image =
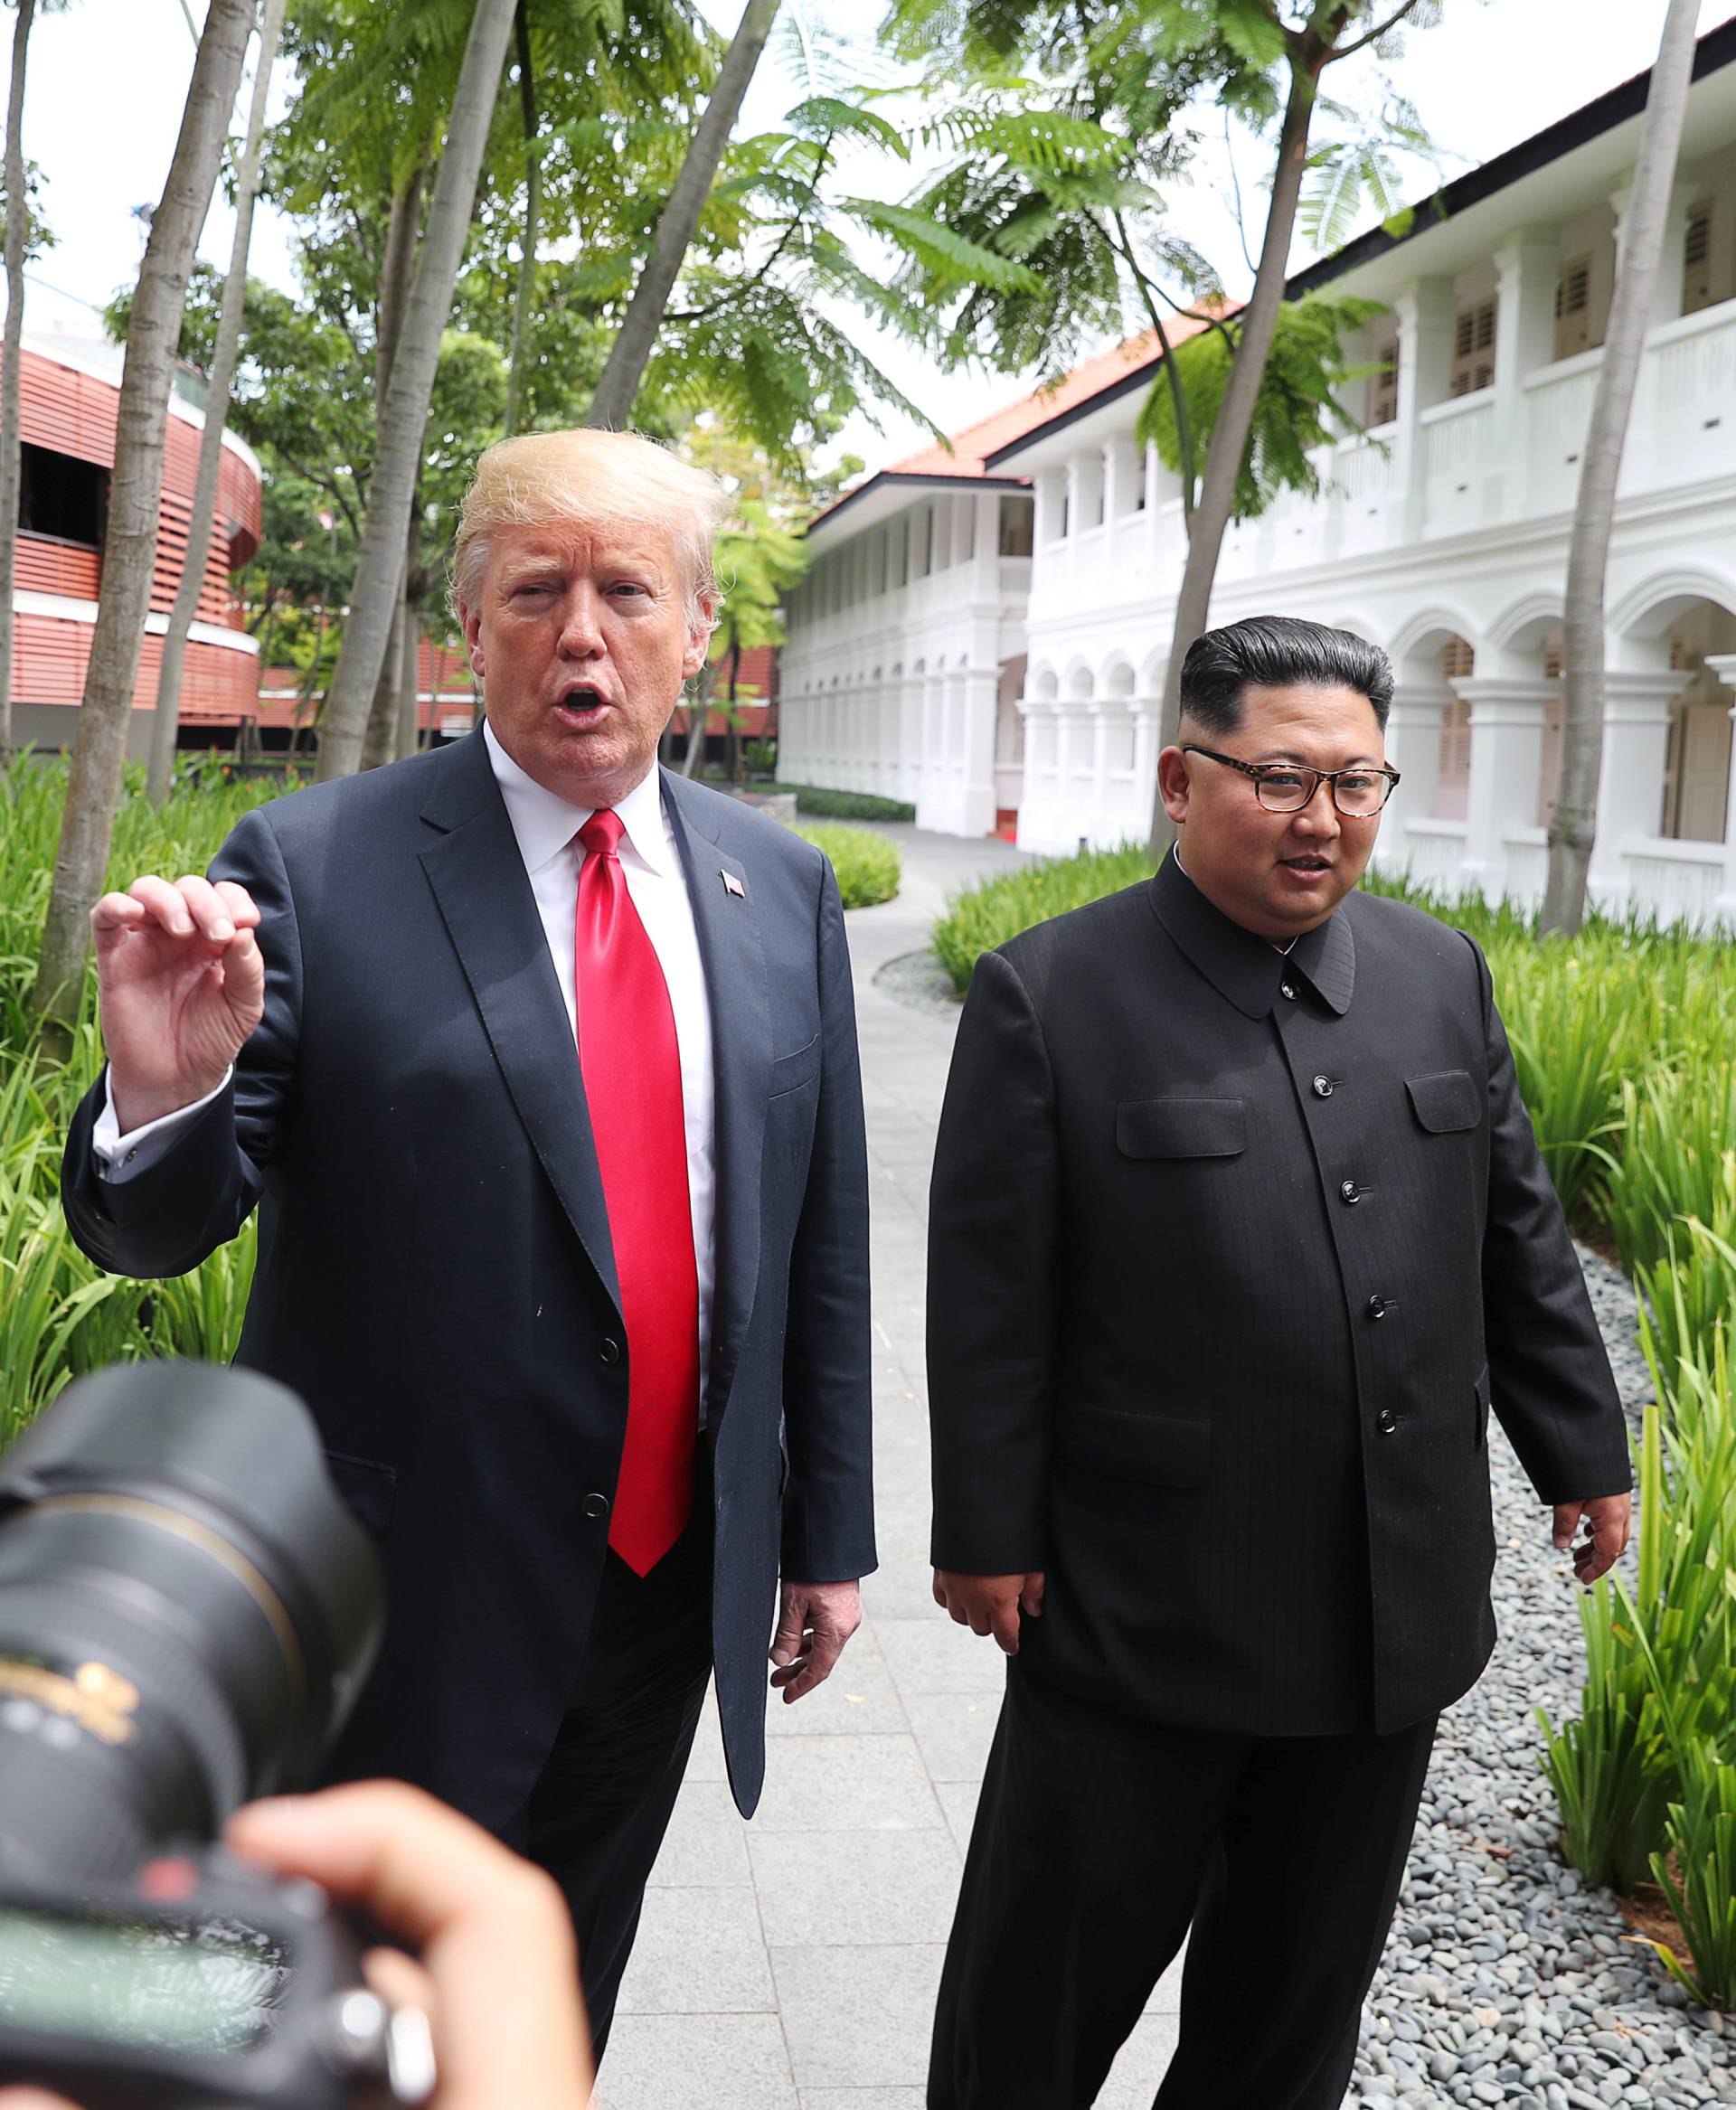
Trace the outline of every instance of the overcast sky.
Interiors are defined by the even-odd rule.
[[[39,17],[32,40],[24,128],[25,150],[42,171],[41,206],[60,241],[33,268],[28,318],[34,328],[89,315],[77,303],[100,304],[137,274],[146,231],[134,209],[159,196],[174,146],[194,50],[180,0],[74,0],[67,14]],[[1416,106],[1449,176],[1499,153],[1647,66],[1655,55],[1665,0],[1447,0],[1442,26],[1413,36],[1391,75]],[[945,428],[957,429],[1024,391],[1034,376],[939,373],[908,347],[880,341],[874,349],[891,376]],[[1198,181],[1169,200],[1175,224],[1211,258],[1232,294],[1250,282],[1230,211],[1223,148],[1208,114]],[[802,92],[791,51],[782,47],[757,78],[743,121],[769,126]],[[287,288],[295,283],[290,231],[267,206],[256,216],[251,269]],[[876,466],[922,442],[922,429],[890,419],[883,436],[858,419],[838,441]],[[1331,92],[1354,105],[1376,91],[1371,61],[1358,58],[1328,78]],[[220,268],[226,265],[233,216],[219,200],[205,228],[200,252]],[[870,0],[804,0],[811,17],[861,21],[870,14]],[[883,163],[877,172],[858,169],[852,179],[896,196],[912,181],[909,172]],[[1701,32],[1736,15],[1736,0],[1702,0]],[[1262,177],[1256,149],[1249,146],[1236,157],[1244,192]],[[733,28],[739,0],[703,0],[721,28]],[[1415,193],[1425,195],[1438,180],[1419,167]],[[205,0],[190,0],[193,20],[203,20]],[[274,107],[282,108],[287,83],[274,90]],[[235,121],[244,120],[245,86]]]

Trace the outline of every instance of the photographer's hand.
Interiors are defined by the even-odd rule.
[[[433,2110],[583,2110],[593,2079],[569,1915],[552,1879],[432,1797],[399,1783],[377,1782],[255,1804],[237,1812],[225,1831],[230,1848],[281,1875],[311,1878],[335,1898],[357,1906],[420,1955],[433,1994],[429,2011],[439,2076]],[[383,1953],[379,1990],[399,2001],[410,1982],[402,1959]]]
[[[422,1957],[420,1967],[393,1951],[376,1951],[368,1964],[378,1992],[395,2003],[420,2005],[429,2014],[439,2077],[431,2110],[584,2110],[593,2080],[569,1917],[553,1882],[469,1822],[420,1791],[394,1782],[341,1786],[312,1795],[259,1802],[237,1812],[226,1830],[230,1847],[279,1876],[311,1878],[335,1898],[360,1907]],[[0,2110],[75,2110],[75,2106],[33,2088],[0,2089]]]

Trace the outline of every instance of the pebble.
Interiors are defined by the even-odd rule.
[[[1539,1706],[1557,1723],[1578,1712],[1584,1650],[1569,1563],[1550,1546],[1549,1518],[1492,1420],[1490,1451],[1498,1549],[1494,1599],[1501,1637],[1480,1684],[1444,1716],[1393,1926],[1367,2002],[1349,2103],[1392,2110],[1394,2077],[1405,2110],[1443,2110],[1448,2104],[1505,2104],[1508,2110],[1688,2110],[1736,2103],[1736,2028],[1693,2005],[1630,1934],[1611,1894],[1589,1885],[1560,1859],[1554,1800],[1540,1766]],[[1623,1401],[1635,1423],[1653,1392],[1636,1340],[1634,1291],[1618,1270],[1582,1248],[1579,1255]]]

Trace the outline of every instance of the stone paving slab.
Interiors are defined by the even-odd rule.
[[[873,975],[889,959],[920,949],[945,893],[977,873],[1024,862],[1004,843],[959,842],[893,828],[907,860],[899,900],[849,918],[869,1130],[874,1284],[874,1378],[880,1570],[864,1584],[865,1623],[827,1685],[801,1703],[769,1709],[767,1788],[756,1820],[743,1826],[731,1804],[714,1711],[708,1707],[665,1849],[652,1877],[641,1935],[627,1975],[595,2110],[921,2110],[933,2002],[980,1778],[1005,1677],[995,1647],[956,1626],[933,1605],[928,1560],[929,1474],[923,1344],[926,1215],[929,1162],[956,1021],[900,1003],[875,989]],[[1159,1985],[1101,2100],[1105,2110],[1145,2110],[1171,2052],[1177,1977]]]

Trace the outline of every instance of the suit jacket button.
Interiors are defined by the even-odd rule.
[[[1285,981],[1280,984],[1280,993],[1287,999],[1295,1000],[1297,994],[1294,984],[1288,981]]]
[[[620,1361],[621,1351],[620,1343],[612,1337],[605,1337],[599,1342],[598,1352],[599,1360],[606,1365],[613,1365]]]
[[[1388,1308],[1387,1301],[1381,1295],[1377,1294],[1370,1296],[1366,1306],[1367,1315],[1372,1320],[1377,1321],[1385,1317]]]
[[[1344,1202],[1354,1205],[1361,1200],[1363,1192],[1355,1181],[1346,1180],[1341,1183],[1339,1191]]]
[[[1389,1408],[1381,1411],[1377,1418],[1376,1426],[1380,1433],[1389,1436],[1397,1432],[1399,1426],[1398,1417]]]
[[[582,1512],[585,1518],[595,1521],[606,1517],[610,1506],[609,1499],[600,1493],[591,1493],[585,1497],[582,1505]]]
[[[1322,1074],[1315,1076],[1312,1081],[1312,1088],[1316,1095],[1323,1099],[1331,1097],[1335,1088],[1333,1079]]]

